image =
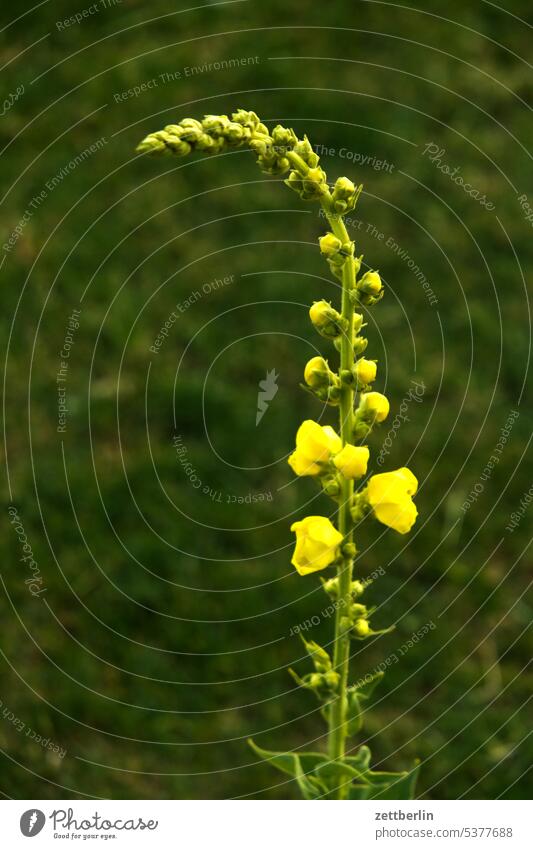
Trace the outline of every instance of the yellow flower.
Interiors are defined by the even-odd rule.
[[[377,372],[377,367],[375,362],[361,357],[355,364],[354,371],[358,385],[366,386],[375,380]]]
[[[312,475],[317,475],[324,471],[324,464],[328,464],[332,455],[338,453],[342,446],[342,441],[331,426],[321,426],[313,420],[305,420],[298,429],[296,437],[296,450],[288,457],[288,463],[296,474],[301,476]]]
[[[304,575],[324,569],[333,563],[337,556],[337,550],[343,538],[342,534],[334,527],[328,518],[321,516],[309,516],[302,520],[294,523],[290,529],[296,533],[296,547],[291,561],[300,575]]]
[[[318,388],[330,384],[330,370],[327,362],[323,357],[317,356],[308,361],[305,367],[304,374],[304,379],[308,386],[312,388]]]
[[[361,395],[358,411],[365,412],[370,412],[375,418],[375,422],[381,422],[385,420],[389,413],[390,406],[387,398],[382,394],[378,392],[368,392]]]
[[[367,491],[367,497],[377,519],[384,524],[403,534],[407,533],[413,525],[418,514],[416,507],[411,498],[416,493],[418,485],[417,479],[410,470],[404,467],[395,471],[372,476],[369,481]]]
[[[354,446],[348,443],[334,458],[333,462],[337,468],[346,479],[354,479],[359,478],[366,474],[369,457],[369,448],[366,446]]]

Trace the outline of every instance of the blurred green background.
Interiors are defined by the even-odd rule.
[[[307,308],[314,299],[339,297],[315,246],[325,227],[312,206],[257,170],[251,155],[240,151],[216,159],[150,160],[132,152],[145,133],[186,116],[254,108],[269,125],[280,120],[327,149],[321,162],[331,178],[343,173],[366,186],[351,225],[357,248],[386,281],[386,298],[368,317],[369,350],[380,362],[377,386],[391,397],[391,421],[416,381],[425,387],[420,402],[411,401],[382,468],[410,465],[420,479],[419,523],[408,539],[366,522],[359,538],[359,575],[385,570],[368,592],[376,627],[396,623],[396,632],[354,647],[353,680],[395,655],[358,742],[367,741],[380,768],[406,768],[416,756],[423,760],[419,793],[426,798],[525,798],[531,791],[531,657],[528,547],[533,509],[523,500],[533,481],[525,458],[533,424],[527,394],[530,319],[525,278],[533,247],[525,203],[532,203],[530,77],[526,0],[512,3],[514,16],[486,2],[435,4],[409,8],[376,2],[224,3],[179,9],[166,0],[87,5],[62,1],[2,12],[3,115],[1,121],[3,338],[6,394],[2,617],[1,792],[13,798],[298,798],[297,790],[251,756],[245,738],[271,749],[324,746],[324,727],[312,696],[294,688],[286,667],[308,670],[294,628],[328,606],[316,576],[300,579],[290,565],[292,520],[332,509],[308,480],[295,481],[285,461],[302,417],[336,419],[297,387],[307,358],[329,350],[307,322]],[[28,564],[7,510],[14,505],[38,568],[38,595],[31,595]],[[258,385],[275,368],[280,388],[257,428],[255,423]],[[65,382],[56,382],[71,314],[81,311],[71,339]],[[327,644],[333,622],[323,615],[311,636]],[[65,433],[58,432],[58,386],[66,391]],[[436,626],[405,653],[400,647],[427,622]],[[511,415],[511,425],[493,468],[483,475]],[[150,350],[173,310],[178,315],[156,352]],[[389,430],[386,424],[372,439],[375,459]],[[474,197],[451,178],[459,174],[479,193]]]

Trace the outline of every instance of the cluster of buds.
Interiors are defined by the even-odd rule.
[[[340,677],[338,673],[334,671],[332,661],[327,651],[314,641],[307,641],[302,637],[303,644],[313,663],[315,671],[304,676],[300,677],[293,669],[289,669],[290,674],[299,686],[313,691],[319,700],[328,701],[335,695],[338,688]]]
[[[348,634],[352,640],[364,640],[370,637],[381,635],[391,632],[395,626],[378,630],[373,630],[370,624],[369,620],[376,607],[368,608],[362,603],[352,602],[344,612],[341,621],[341,628],[343,632]]]
[[[175,155],[181,157],[186,156],[195,151],[211,154],[219,153],[223,150],[249,145],[252,139],[270,138],[268,130],[255,113],[237,109],[230,119],[227,115],[206,115],[202,121],[191,118],[185,118],[178,123],[168,125],[162,130],[150,134],[137,146],[137,151],[154,155],[161,154]]]

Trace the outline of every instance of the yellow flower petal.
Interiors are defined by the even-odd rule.
[[[367,491],[367,497],[376,517],[384,524],[401,533],[407,533],[414,523],[418,514],[415,506],[411,499],[417,490],[418,483],[416,478],[410,470],[404,467],[395,471],[372,476],[369,481]]]
[[[343,538],[342,534],[334,527],[328,518],[321,516],[310,516],[301,521],[293,523],[290,529],[296,533],[296,544],[293,556],[291,561],[300,575],[305,575],[325,568],[333,563],[337,556],[337,550]]]
[[[335,456],[333,461],[336,467],[346,479],[356,479],[361,477],[366,474],[369,457],[369,450],[367,446],[355,446],[348,444]]]

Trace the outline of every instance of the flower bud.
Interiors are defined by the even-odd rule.
[[[255,112],[239,109],[232,114],[232,121],[246,127],[255,133],[261,132],[261,134],[268,134],[268,131],[265,126],[261,123],[259,118]]]
[[[329,232],[320,238],[319,241],[320,250],[323,255],[328,258],[333,258],[338,254],[342,247],[342,242],[333,233]]]
[[[363,638],[369,635],[370,629],[369,622],[365,619],[359,619],[354,622],[353,626],[353,630],[356,636],[360,638]]]
[[[361,280],[357,281],[356,288],[359,300],[366,305],[373,305],[383,297],[384,292],[383,287],[379,273],[375,271],[368,271],[362,276]]]
[[[363,353],[366,349],[368,344],[368,339],[364,337],[359,336],[355,338],[353,346],[354,354],[358,356]]]
[[[332,194],[332,202],[335,212],[341,216],[354,209],[360,194],[362,190],[362,186],[356,187],[352,181],[345,177],[339,177],[336,182]]]
[[[285,152],[289,150],[292,150],[297,142],[297,137],[292,129],[286,128],[281,125],[278,125],[272,130],[271,137],[274,144],[278,149],[282,148],[280,152]]]
[[[375,361],[364,359],[366,358],[361,358],[355,362],[354,373],[358,387],[358,388],[362,388],[370,384],[375,380],[377,372],[377,367]]]
[[[203,133],[204,132],[203,127],[201,122],[192,118],[185,118],[180,121],[178,126],[181,131],[180,135],[183,140],[192,144],[195,144]]]
[[[379,295],[382,289],[382,284],[380,276],[377,271],[367,271],[358,283],[358,288],[362,291],[375,296]]]
[[[385,420],[388,416],[390,407],[388,399],[382,394],[378,392],[369,392],[361,394],[358,410],[365,418],[379,423]]]
[[[303,191],[301,195],[302,199],[307,200],[316,200],[326,193],[327,189],[327,181],[325,172],[319,167],[312,167],[303,178]]]
[[[316,389],[326,386],[333,382],[334,375],[329,368],[327,361],[324,358],[317,356],[308,361],[305,367],[304,374],[304,380],[309,387]]]
[[[362,595],[365,589],[365,585],[362,581],[356,580],[351,582],[351,586],[350,588],[351,594],[353,599],[357,598]]]
[[[356,556],[357,550],[355,545],[352,541],[352,543],[348,543],[344,544],[341,548],[341,553],[343,557],[348,559],[352,559]]]
[[[309,315],[312,323],[315,328],[320,334],[326,338],[334,339],[338,337],[345,322],[339,312],[332,307],[327,301],[322,300],[313,303],[309,311]]]
[[[338,479],[333,476],[328,477],[322,477],[321,481],[323,492],[327,495],[333,498],[337,498],[341,491],[341,486]]]
[[[294,148],[294,152],[304,161],[309,168],[317,168],[319,161],[319,157],[313,149],[306,135],[302,140],[298,140]]]
[[[363,326],[364,320],[364,316],[360,313],[354,313],[354,331],[357,335],[359,333]]]

